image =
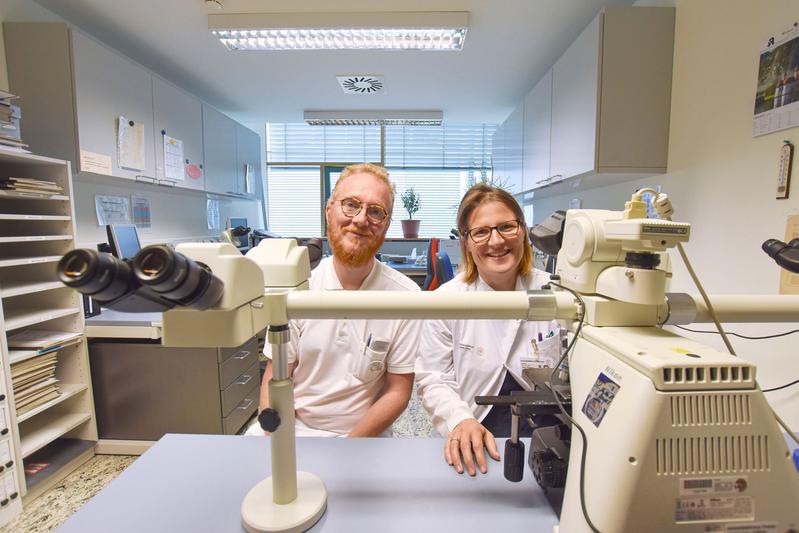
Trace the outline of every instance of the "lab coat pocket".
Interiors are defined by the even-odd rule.
[[[368,347],[363,342],[361,353],[354,356],[353,361],[352,374],[358,379],[362,381],[370,381],[376,379],[384,372],[389,342],[375,338]]]

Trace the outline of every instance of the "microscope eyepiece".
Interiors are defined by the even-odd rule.
[[[102,253],[87,249],[76,249],[70,251],[62,257],[57,266],[57,272],[59,280],[66,285],[77,290],[82,293],[93,297],[99,301],[111,301],[135,289],[140,285],[135,281],[132,270],[128,264],[107,253]]]
[[[152,245],[141,250],[133,260],[133,271],[137,279],[145,286],[158,293],[163,297],[180,305],[198,309],[205,309],[214,305],[221,299],[224,288],[222,281],[211,273],[210,269],[204,264],[194,261],[164,245]]]

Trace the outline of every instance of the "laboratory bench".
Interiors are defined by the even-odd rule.
[[[443,439],[392,439],[388,438],[340,439],[297,437],[297,469],[318,475],[326,485],[328,499],[326,512],[311,531],[384,531],[388,532],[429,531],[485,532],[487,527],[504,531],[550,531],[559,520],[528,469],[522,482],[512,483],[504,479],[502,464],[489,460],[489,472],[472,477],[457,474],[443,459]],[[191,531],[242,532],[240,513],[242,501],[251,488],[270,474],[270,437],[167,434],[59,528],[60,533],[112,531],[122,533]]]
[[[104,309],[100,315],[86,319],[92,383],[99,438],[98,453],[140,453],[167,433],[236,434],[257,411],[260,392],[259,354],[262,349],[256,336],[236,348],[176,348],[161,346],[161,313],[124,313]]]

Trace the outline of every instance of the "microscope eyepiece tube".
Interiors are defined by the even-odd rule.
[[[88,249],[76,249],[70,251],[63,256],[57,266],[57,273],[59,280],[67,286],[92,297],[101,302],[111,301],[137,289],[140,285],[136,280],[128,263],[120,260],[110,254],[103,253]]]
[[[206,309],[216,304],[223,296],[224,284],[220,279],[213,275],[206,265],[192,260],[184,255],[164,245],[150,245],[141,250],[133,260],[133,271],[139,282],[158,293],[164,298],[183,306],[199,310]]]

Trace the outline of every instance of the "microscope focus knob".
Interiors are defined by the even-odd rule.
[[[544,488],[561,488],[565,486],[567,468],[565,462],[558,458],[555,454],[548,450],[538,450],[533,452],[531,463],[534,477],[540,486]]]
[[[525,451],[525,447],[524,442],[520,441],[514,442],[509,438],[505,443],[504,464],[504,475],[507,480],[513,482],[518,482],[522,480],[524,471],[525,463],[524,459]]]
[[[260,425],[263,430],[271,433],[275,431],[279,426],[281,421],[278,413],[276,410],[269,408],[265,409],[259,414],[258,419]]]

